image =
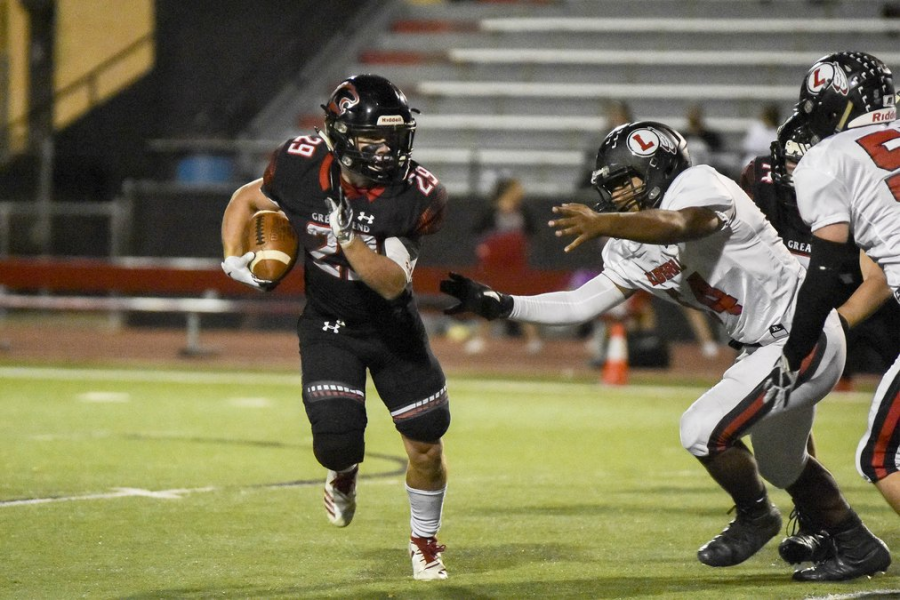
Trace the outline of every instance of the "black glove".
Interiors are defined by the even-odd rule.
[[[484,285],[459,274],[451,272],[448,279],[442,280],[440,284],[440,291],[458,299],[459,303],[444,310],[445,314],[452,315],[464,312],[471,312],[490,320],[508,317],[512,311],[513,305],[513,300],[511,296],[497,292]]]

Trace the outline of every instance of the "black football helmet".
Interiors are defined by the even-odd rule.
[[[612,130],[599,147],[591,182],[600,195],[600,200],[595,208],[600,212],[629,212],[636,206],[640,211],[657,207],[666,191],[676,177],[691,165],[691,160],[684,137],[674,129],[661,123],[649,121],[641,121],[622,125]],[[639,187],[633,184],[632,177],[640,178]],[[614,201],[614,191],[625,186],[625,192],[619,191]]]
[[[382,184],[405,180],[409,174],[411,155],[416,124],[404,93],[386,78],[371,74],[353,75],[339,84],[332,94],[327,104],[322,106],[325,112],[325,129],[324,134],[335,157],[342,166],[353,172]],[[364,144],[361,139],[383,140],[383,143]],[[384,153],[383,146],[387,146],[388,152]]]
[[[770,145],[771,159],[771,172],[773,181],[778,185],[793,189],[792,174],[788,172],[787,161],[793,162],[795,166],[802,157],[812,146],[813,133],[809,129],[808,122],[804,115],[795,112],[777,129],[777,139]]]
[[[808,71],[801,86],[799,100],[794,111],[806,117],[813,145],[836,133],[852,128],[876,123],[896,120],[895,92],[891,71],[880,59],[863,52],[838,52],[821,57]]]

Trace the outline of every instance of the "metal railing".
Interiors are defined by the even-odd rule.
[[[124,255],[127,251],[132,219],[132,204],[126,195],[112,202],[53,202],[46,206],[30,201],[0,201],[0,258],[9,257],[12,253],[12,234],[14,217],[23,217],[28,220],[27,225],[30,231],[30,237],[37,241],[36,245],[46,254],[53,237],[53,220],[59,217],[104,217],[108,218],[109,244],[109,256],[115,257]]]

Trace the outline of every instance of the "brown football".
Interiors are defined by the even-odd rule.
[[[278,211],[263,210],[254,214],[248,222],[245,234],[245,249],[256,254],[249,268],[259,280],[276,284],[290,271],[296,261],[298,249],[298,237],[285,214]]]

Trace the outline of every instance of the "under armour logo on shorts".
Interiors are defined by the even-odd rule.
[[[775,339],[778,339],[786,337],[790,334],[782,324],[777,324],[770,327],[769,330],[770,335]]]
[[[332,331],[335,333],[339,333],[340,327],[345,326],[345,322],[341,320],[337,320],[333,326],[330,321],[325,321],[322,330],[325,331]]]

